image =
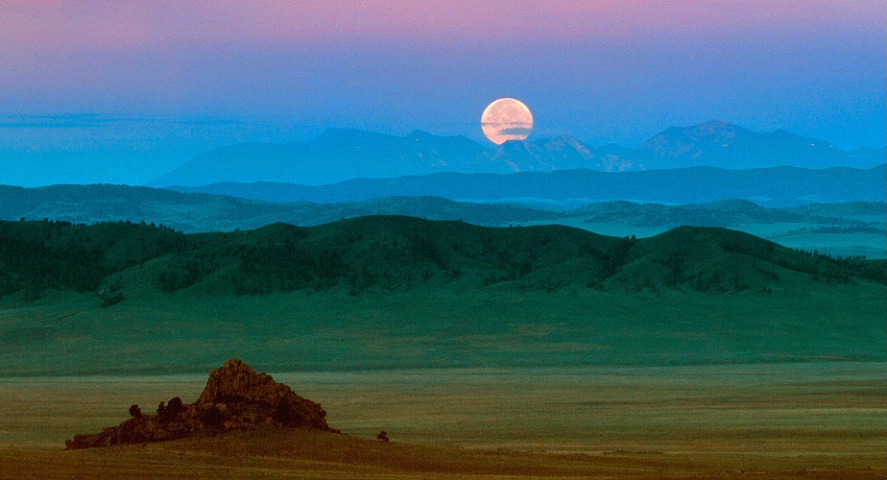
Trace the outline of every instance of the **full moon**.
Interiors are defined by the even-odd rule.
[[[498,145],[510,140],[523,140],[527,138],[533,128],[533,117],[528,107],[520,101],[512,98],[500,98],[489,104],[482,113],[481,120],[481,126],[484,134],[489,140]]]

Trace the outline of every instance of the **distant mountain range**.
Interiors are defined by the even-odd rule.
[[[632,149],[610,144],[597,149],[569,136],[531,141],[511,141],[489,149],[463,136],[442,137],[419,131],[401,137],[355,130],[330,130],[311,140],[279,144],[237,144],[203,153],[170,172],[150,182],[151,186],[198,186],[226,182],[275,182],[318,185],[358,178],[382,178],[426,175],[439,172],[484,173],[549,172],[576,169],[616,172],[707,166],[730,169],[764,168],[786,166],[818,169],[838,166],[869,168],[885,162],[886,149],[861,149],[851,152],[841,150],[824,141],[798,136],[782,130],[768,133],[758,133],[720,121],[713,120],[696,126],[669,128]]]
[[[312,186],[268,182],[246,183],[222,183],[196,187],[170,187],[178,191],[208,193],[275,202],[293,202],[304,201],[320,203],[350,202],[382,197],[407,196],[436,196],[458,201],[489,202],[507,202],[563,208],[573,208],[596,202],[618,200],[675,204],[705,203],[731,199],[749,200],[764,206],[777,207],[796,206],[811,203],[826,203],[859,201],[882,202],[887,198],[887,164],[865,170],[842,167],[816,170],[793,167],[777,167],[764,169],[730,170],[706,167],[630,172],[602,172],[591,170],[563,170],[548,172],[527,172],[512,174],[482,174],[445,173],[384,179],[356,179],[328,185]]]
[[[885,162],[886,150],[860,149],[850,152],[840,150],[826,141],[799,136],[783,130],[766,133],[752,132],[743,128],[720,121],[710,121],[696,126],[670,128],[644,142],[638,147],[627,153],[628,157],[636,159],[636,164],[644,164],[652,168],[678,168],[704,165],[729,169],[762,168],[781,166],[792,166],[817,169],[839,166],[847,166],[859,168],[870,168]]]

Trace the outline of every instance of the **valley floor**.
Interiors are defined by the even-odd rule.
[[[282,434],[254,436],[236,435],[224,438],[215,438],[69,452],[0,450],[0,473],[4,479],[93,478],[136,479],[179,479],[184,478],[241,479],[251,478],[284,479],[473,479],[478,478],[501,479],[692,479],[884,479],[883,454],[808,456],[701,454],[697,453],[617,452],[602,454],[567,454],[464,450],[362,440],[321,433],[295,431]]]
[[[348,436],[301,431],[255,433],[83,451],[62,452],[64,438],[120,423],[133,402],[148,410],[175,395],[192,402],[202,388],[206,376],[37,377],[0,379],[0,478],[375,478],[507,478],[885,478],[887,467],[884,452],[886,412],[882,362],[811,363],[665,367],[567,367],[551,368],[390,370],[355,372],[309,372],[274,374],[274,378],[325,407],[330,425],[343,430]],[[381,429],[387,431],[393,443],[372,440]]]

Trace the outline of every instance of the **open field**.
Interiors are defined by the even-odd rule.
[[[811,455],[807,456],[743,455],[641,452],[615,452],[603,454],[561,454],[506,451],[484,451],[378,442],[306,431],[290,431],[258,436],[243,434],[225,438],[206,438],[165,443],[67,452],[0,450],[0,471],[6,479],[100,478],[131,479],[239,479],[252,478],[277,479],[544,479],[672,479],[879,480],[884,478],[883,455]]]
[[[129,404],[138,403],[145,409],[176,395],[191,402],[201,391],[205,376],[35,377],[0,380],[0,450],[1,478],[50,478],[56,473],[122,472],[130,478],[216,477],[242,478],[260,473],[268,478],[333,478],[339,474],[359,478],[471,478],[482,473],[507,477],[679,478],[884,478],[885,394],[882,363],[826,363],[666,367],[594,367],[398,370],[355,372],[304,372],[273,375],[302,395],[319,402],[329,411],[329,423],[352,436],[344,439],[303,432],[262,436],[244,434],[235,439],[196,439],[155,445],[74,452],[60,452],[65,438],[123,421]],[[387,445],[369,439],[386,429],[394,443]]]
[[[293,293],[243,297],[200,295],[190,292],[162,294],[149,290],[127,290],[128,300],[111,308],[101,308],[94,295],[51,297],[32,303],[3,302],[10,308],[0,309],[1,342],[0,376],[209,372],[230,357],[241,357],[265,371],[582,365],[655,365],[856,360],[874,361],[882,358],[887,334],[884,329],[884,287],[876,285],[811,285],[808,292],[761,294],[746,292],[713,296],[691,292],[641,292],[629,295],[587,289],[544,292],[483,291],[458,294],[421,290],[396,294],[351,296],[346,293]]]

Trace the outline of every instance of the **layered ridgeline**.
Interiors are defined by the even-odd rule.
[[[880,202],[848,202],[828,204],[812,204],[788,208],[765,207],[746,200],[733,199],[700,204],[674,205],[618,201],[584,204],[578,208],[565,210],[508,203],[459,202],[440,197],[426,196],[401,196],[333,203],[294,202],[282,203],[197,193],[184,193],[163,189],[116,185],[54,185],[35,188],[0,186],[0,220],[39,219],[45,218],[85,224],[123,220],[168,226],[187,233],[251,229],[278,222],[304,226],[320,225],[344,218],[369,215],[403,215],[435,220],[460,220],[477,225],[496,226],[547,224],[562,224],[609,235],[648,237],[682,225],[725,227],[764,237],[786,246],[841,256],[885,257],[884,240],[887,235],[883,195]]]
[[[543,172],[576,169],[616,172],[707,166],[730,169],[790,166],[819,169],[840,166],[866,169],[885,162],[884,150],[862,149],[850,152],[839,149],[825,141],[795,135],[785,131],[758,133],[720,121],[714,120],[697,125],[670,128],[650,138],[634,149],[611,145],[595,148],[571,137],[548,138],[529,141],[510,141],[490,149],[462,136],[443,137],[417,131],[403,137],[353,130],[330,130],[309,141],[298,141],[285,144],[237,144],[206,152],[152,182],[156,186],[197,186],[223,182],[257,182],[268,181],[315,185],[357,178],[382,178],[409,175],[424,175],[441,172],[486,173]]]
[[[179,191],[219,194],[251,199],[280,202],[308,201],[323,203],[355,201],[392,196],[437,196],[457,201],[504,202],[571,208],[594,202],[621,200],[678,204],[705,203],[730,199],[742,199],[770,207],[790,207],[816,203],[831,203],[857,201],[882,202],[887,194],[887,166],[882,165],[867,169],[836,167],[817,170],[795,167],[779,167],[744,170],[731,170],[708,167],[701,167],[633,172],[603,172],[587,169],[563,170],[548,172],[523,172],[506,175],[494,174],[437,173],[424,176],[411,176],[392,178],[360,178],[327,185],[310,186],[275,182],[238,183],[243,181],[204,185],[196,187],[170,187]]]
[[[377,216],[350,219],[308,228],[277,224],[250,231],[187,235],[165,228],[120,222],[82,226],[50,221],[0,222],[0,358],[4,373],[89,371],[93,369],[153,370],[181,366],[200,368],[236,353],[253,353],[280,367],[325,368],[450,365],[605,363],[792,360],[819,358],[865,359],[882,354],[885,261],[839,259],[789,249],[747,234],[718,228],[681,227],[647,239],[607,237],[564,226],[487,228],[456,221],[427,221],[409,217]]]

